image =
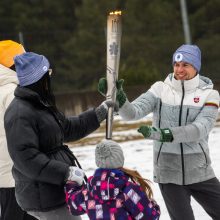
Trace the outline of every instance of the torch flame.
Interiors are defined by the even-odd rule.
[[[115,12],[111,12],[108,14],[113,15],[121,15],[123,13],[120,11],[113,11]]]

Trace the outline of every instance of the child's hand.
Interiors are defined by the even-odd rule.
[[[69,169],[69,175],[67,179],[67,182],[75,182],[79,185],[81,186],[83,182],[85,174],[83,170],[79,168],[74,166],[70,166]]]

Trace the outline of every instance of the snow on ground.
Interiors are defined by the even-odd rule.
[[[125,156],[125,167],[136,169],[140,172],[142,176],[151,180],[152,182],[153,170],[152,145],[152,141],[148,140],[140,139],[142,140],[131,141],[120,143],[123,149]],[[85,171],[87,176],[91,176],[96,168],[94,151],[95,153],[95,145],[88,145],[90,146],[78,147],[73,148],[73,152],[77,157]],[[215,127],[212,131],[210,135],[209,141],[210,147],[210,152],[212,160],[212,164],[216,174],[216,175],[220,180],[220,127]],[[160,220],[168,220],[170,219],[158,187],[156,183],[153,183],[152,188],[153,186],[155,200],[157,201],[161,208],[161,216]],[[199,204],[194,200],[192,200],[192,206],[194,211],[195,219],[198,220],[212,220],[205,212]],[[88,216],[84,215],[82,217],[83,220],[88,220]],[[135,130],[131,132],[136,132]]]

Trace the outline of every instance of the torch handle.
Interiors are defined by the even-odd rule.
[[[114,111],[113,107],[110,107],[108,110],[107,118],[106,123],[106,139],[112,139],[112,135],[113,121],[113,115]]]
[[[107,87],[106,100],[112,100],[114,103],[116,100],[116,82],[118,78],[118,73],[120,57],[121,37],[121,15],[115,14],[111,14],[108,16],[107,25],[107,72],[106,70]],[[109,108],[108,113],[106,124],[106,139],[112,139],[113,117],[114,110],[113,108]]]
[[[114,102],[116,102],[116,97],[117,87],[116,89],[117,73],[113,71],[111,70],[113,69],[107,68],[107,88],[106,100],[110,100]],[[111,106],[108,110],[107,118],[106,123],[106,139],[112,139],[113,122],[114,108],[112,107]]]

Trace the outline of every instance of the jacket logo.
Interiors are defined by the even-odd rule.
[[[194,102],[197,103],[201,100],[200,99],[199,97],[194,97]]]

